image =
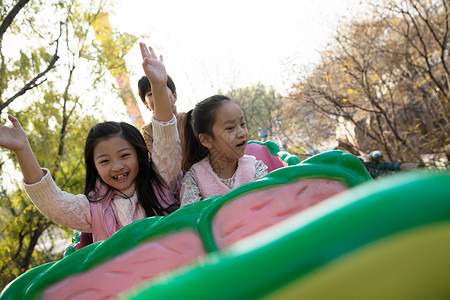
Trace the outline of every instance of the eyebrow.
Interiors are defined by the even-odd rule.
[[[131,148],[129,147],[125,147],[120,149],[116,152],[118,153],[129,150],[131,150]],[[107,154],[101,154],[99,155],[95,158],[96,160],[103,157],[107,156]]]
[[[101,154],[99,155],[94,159],[98,160],[100,158],[107,156],[107,154]]]

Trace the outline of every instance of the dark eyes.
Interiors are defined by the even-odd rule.
[[[98,161],[98,164],[106,164],[110,161],[108,159],[105,159]],[[130,156],[132,154],[128,153],[124,153],[119,156],[122,158],[126,158]]]
[[[235,130],[235,126],[231,126],[224,129],[227,131],[231,131]],[[246,123],[244,122],[239,125],[243,128],[247,127],[246,126]]]

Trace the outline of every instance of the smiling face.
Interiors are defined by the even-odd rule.
[[[139,166],[138,157],[135,148],[125,139],[119,136],[111,136],[100,141],[94,148],[94,161],[98,174],[106,184],[120,191],[123,191],[129,188],[134,182],[139,170]]]
[[[213,136],[205,135],[201,139],[204,146],[208,148],[211,154],[211,159],[219,158],[220,160],[231,161],[236,161],[244,155],[244,153],[248,139],[248,131],[242,110],[237,104],[231,101],[226,101],[221,104],[216,113],[215,121],[212,127],[212,132]]]

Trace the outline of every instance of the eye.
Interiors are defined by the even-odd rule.
[[[110,160],[103,159],[105,160],[101,160],[100,159],[99,164],[105,164]]]
[[[245,128],[246,127],[246,123],[244,121],[242,124],[241,122],[241,127]]]
[[[127,153],[124,153],[120,156],[123,158],[125,158],[129,156],[131,154]]]
[[[228,127],[224,130],[228,131],[231,131],[235,129],[235,127],[233,126],[229,126],[231,127]]]

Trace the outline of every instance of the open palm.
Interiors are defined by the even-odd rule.
[[[163,56],[159,56],[159,61],[155,53],[151,47],[147,47],[145,43],[140,43],[140,48],[143,59],[142,65],[145,73],[147,77],[152,85],[161,84],[166,84],[167,80],[167,75],[165,67],[163,63]]]
[[[27,143],[27,136],[25,132],[16,118],[10,115],[9,114],[8,118],[12,123],[14,127],[10,127],[0,124],[0,146],[9,149],[13,151],[18,151],[22,149]]]

